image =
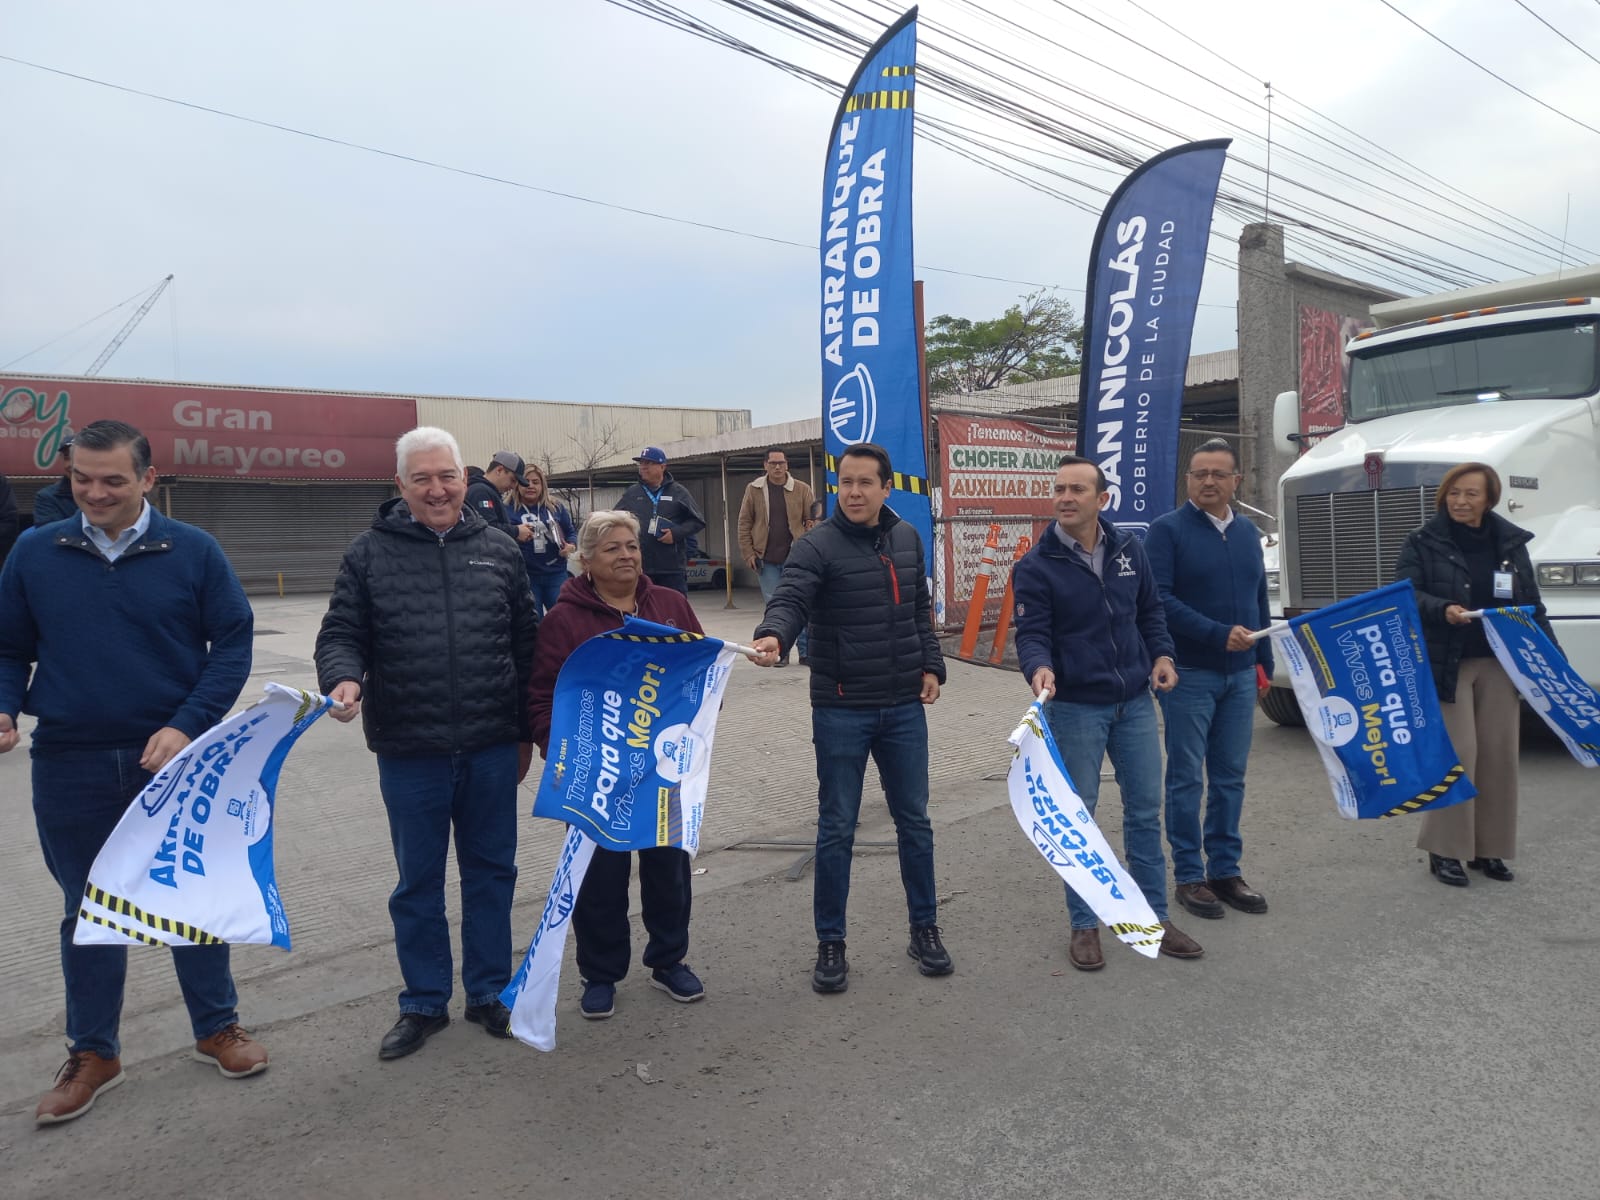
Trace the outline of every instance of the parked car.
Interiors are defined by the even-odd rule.
[[[714,558],[696,550],[691,552],[687,560],[687,585],[691,588],[708,588],[714,590],[725,590],[727,583],[727,560],[720,558]]]

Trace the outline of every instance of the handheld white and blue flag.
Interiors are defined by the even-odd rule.
[[[518,1039],[541,1050],[554,1049],[557,992],[569,920],[595,847],[621,852],[674,846],[694,855],[698,851],[715,729],[736,648],[717,639],[629,617],[621,628],[589,639],[570,654],[555,683],[548,754],[533,814],[565,822],[570,826],[540,920],[521,965],[500,999],[512,1012],[511,1030]]]
[[[1477,795],[1446,732],[1422,636],[1411,582],[1401,581],[1293,618],[1271,629],[1274,653],[1290,673],[1295,695],[1328,774],[1340,815],[1349,818],[1377,818],[1445,808]]]
[[[1490,646],[1525,701],[1538,714],[1567,747],[1576,760],[1586,767],[1600,766],[1600,700],[1533,618],[1533,609],[1526,606],[1485,610],[1481,615]]]
[[[276,883],[273,855],[275,793],[282,766],[296,740],[333,705],[321,694],[266,683],[265,698],[195,738],[160,771],[130,805],[92,864],[74,932],[75,944],[208,945],[226,943],[290,945],[289,926]]]
[[[1157,957],[1164,930],[1147,899],[1115,855],[1076,791],[1062,761],[1039,700],[1032,704],[1009,739],[1015,750],[1007,782],[1013,811],[1025,835],[1059,876],[1106,923],[1115,937],[1146,957]]]

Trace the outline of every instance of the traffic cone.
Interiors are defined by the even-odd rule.
[[[1000,664],[1003,659],[1014,608],[1014,580],[1015,566],[1031,548],[1031,538],[1024,534],[1019,540],[1014,556],[1012,570],[1009,574],[1003,594],[1001,609],[993,646],[989,660],[993,664]]]
[[[967,616],[958,657],[969,660],[973,658],[985,608],[989,584],[995,569],[995,560],[1001,528],[1000,524],[991,524],[974,584],[974,588],[967,612]]]

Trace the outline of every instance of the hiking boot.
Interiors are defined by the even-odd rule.
[[[1261,894],[1251,889],[1240,876],[1208,879],[1209,888],[1216,898],[1239,911],[1247,913],[1260,914],[1268,911],[1267,901]]]
[[[1219,919],[1225,917],[1225,909],[1216,892],[1205,883],[1178,883],[1175,888],[1175,897],[1179,905],[1192,914],[1207,919]]]
[[[199,1061],[216,1066],[220,1073],[227,1078],[243,1078],[265,1071],[269,1065],[267,1051],[235,1022],[209,1037],[196,1042],[193,1056]]]
[[[684,1003],[691,1003],[705,998],[705,990],[701,980],[681,961],[668,967],[653,969],[650,982],[652,986],[669,994],[674,1000]]]
[[[846,991],[848,984],[848,963],[845,956],[846,945],[844,941],[819,941],[817,959],[812,978],[813,990],[820,993],[832,993]]]
[[[582,1017],[589,1020],[600,1020],[610,1018],[614,1012],[614,1002],[616,989],[614,983],[583,981],[584,990],[580,1002],[580,1012]]]
[[[58,1071],[53,1088],[38,1101],[35,1117],[36,1125],[42,1125],[73,1120],[90,1110],[99,1094],[121,1083],[124,1078],[118,1057],[105,1057],[92,1050],[69,1051],[69,1058]]]
[[[907,955],[917,961],[919,971],[926,976],[937,976],[951,974],[954,969],[952,959],[942,943],[939,927],[935,925],[911,927]]]

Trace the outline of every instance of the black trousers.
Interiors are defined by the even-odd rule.
[[[632,854],[596,848],[578,897],[573,917],[577,948],[577,963],[581,977],[588,982],[615,983],[627,976],[631,957],[630,926],[628,915]],[[687,952],[691,909],[690,856],[686,851],[671,847],[661,847],[638,852],[643,922],[649,935],[642,961],[647,968],[664,968],[683,960]]]

